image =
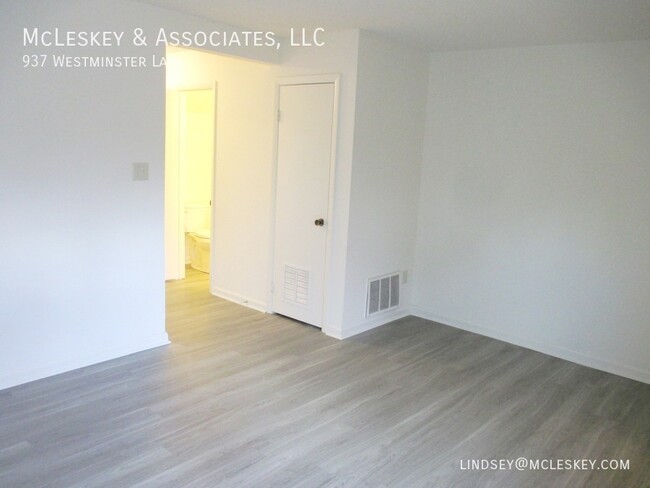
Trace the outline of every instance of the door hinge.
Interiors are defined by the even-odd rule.
[[[279,122],[281,118],[281,113],[279,109],[277,111],[277,121]]]

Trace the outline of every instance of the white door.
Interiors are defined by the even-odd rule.
[[[274,275],[273,311],[318,327],[322,326],[323,307],[325,283],[325,268],[332,147],[334,102],[334,82],[313,84],[281,85],[279,91],[279,120],[278,127]]]

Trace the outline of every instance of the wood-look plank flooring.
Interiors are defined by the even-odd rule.
[[[207,290],[207,275],[190,270],[185,281],[168,283],[168,330],[173,344],[24,385],[0,391],[0,488],[51,488],[126,487],[142,488],[283,487],[650,487],[650,386],[584,367],[495,340],[410,317],[344,341],[329,338],[316,329],[285,318],[263,314],[211,296]],[[534,459],[629,459],[630,470],[468,470],[461,467],[471,459],[515,459],[521,456]]]

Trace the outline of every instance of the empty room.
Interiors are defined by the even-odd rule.
[[[649,0],[287,1],[272,0],[0,0],[0,253],[0,488],[425,487],[649,487],[650,483],[650,8]]]

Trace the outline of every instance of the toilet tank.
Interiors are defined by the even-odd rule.
[[[196,203],[198,204],[185,204],[185,232],[196,232],[211,228],[210,227],[210,204]]]

